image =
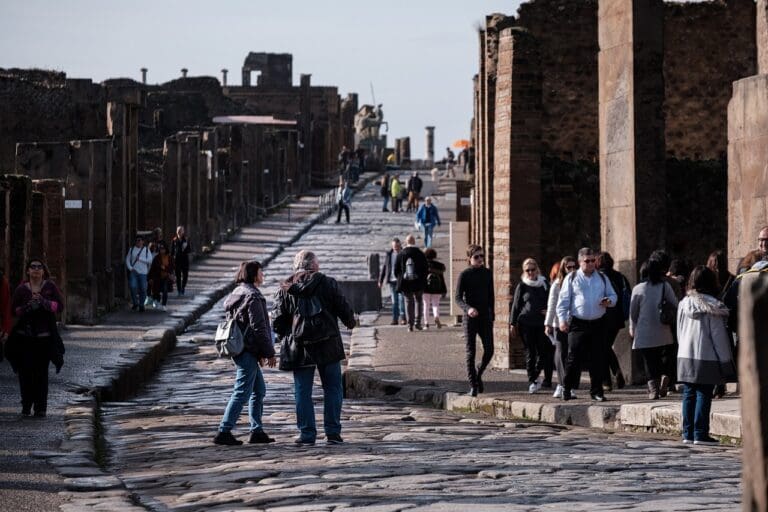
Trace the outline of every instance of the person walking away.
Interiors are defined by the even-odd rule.
[[[553,365],[554,361],[551,342],[547,337],[544,329],[549,287],[546,278],[541,275],[539,266],[535,259],[529,257],[523,261],[521,281],[515,288],[513,301],[510,308],[510,331],[513,337],[520,336],[524,344],[526,364],[529,386],[529,393],[534,394],[543,387],[548,389],[552,387]],[[538,379],[543,370],[545,380]]]
[[[404,295],[397,290],[397,278],[395,274],[396,263],[397,257],[402,249],[401,241],[396,237],[391,240],[391,249],[386,251],[382,268],[380,273],[378,283],[380,289],[386,281],[389,286],[392,303],[392,318],[391,325],[397,325],[399,318],[402,325],[406,325]]]
[[[433,203],[433,198],[429,196],[425,199],[425,203],[419,207],[416,215],[417,223],[423,227],[424,231],[424,239],[425,247],[429,249],[432,245],[433,239],[433,232],[436,225],[439,226],[441,225],[438,209]]]
[[[578,268],[576,259],[571,256],[566,256],[559,262],[555,263],[550,273],[551,285],[548,298],[547,309],[545,316],[545,333],[550,339],[555,347],[554,362],[558,378],[558,384],[553,394],[554,399],[563,397],[568,351],[568,335],[560,330],[556,312],[557,303],[562,284],[566,276]],[[571,398],[576,398],[574,391],[571,388]]]
[[[614,268],[614,261],[610,253],[603,251],[597,254],[596,268],[607,276],[617,294],[617,303],[615,307],[606,310],[606,330],[603,362],[606,364],[603,369],[604,379],[603,385],[604,391],[611,391],[613,387],[611,375],[615,377],[616,387],[620,389],[624,388],[626,382],[613,347],[619,332],[626,327],[626,322],[629,316],[632,288],[626,277]]]
[[[466,358],[467,374],[470,386],[469,395],[474,396],[484,392],[483,374],[491,360],[494,352],[492,329],[493,322],[495,318],[495,308],[492,272],[484,266],[484,252],[481,246],[473,244],[468,247],[467,252],[470,266],[461,272],[458,278],[455,294],[455,301],[457,305],[463,312],[462,322],[466,347]],[[478,335],[482,341],[483,353],[480,365],[475,368],[476,346],[476,339]]]
[[[389,211],[387,207],[389,202],[390,196],[390,176],[385,173],[381,181],[381,185],[380,192],[383,198],[383,203],[382,212],[387,212]]]
[[[348,182],[344,182],[340,184],[337,194],[338,210],[336,222],[335,223],[340,223],[341,219],[342,210],[344,210],[346,218],[346,221],[349,225],[350,219],[350,208],[352,195],[352,191],[349,187]]]
[[[283,282],[275,295],[273,309],[273,328],[281,340],[280,370],[293,372],[297,422],[300,435],[294,442],[299,445],[314,445],[317,434],[312,396],[313,380],[316,368],[321,380],[323,391],[324,428],[327,444],[341,444],[341,413],[343,397],[342,375],[340,362],[346,358],[337,318],[350,330],[356,326],[354,311],[340,291],[337,282],[319,271],[319,262],[314,252],[302,250],[294,257],[294,274]],[[307,326],[305,313],[320,310],[309,324],[318,326],[313,329],[305,328],[300,331],[294,330],[294,326]],[[317,342],[310,343],[300,340],[310,338]]]
[[[592,249],[585,247],[578,252],[579,270],[567,276],[563,283],[558,299],[557,312],[560,331],[568,333],[568,345],[569,349],[563,395],[563,400],[571,400],[571,390],[576,387],[580,379],[582,365],[585,359],[589,358],[590,394],[592,400],[602,402],[606,400],[602,389],[603,367],[602,357],[604,350],[605,323],[604,318],[607,308],[614,307],[617,301],[616,293],[607,277],[595,269],[596,256]]]
[[[400,209],[402,201],[401,196],[402,186],[399,180],[399,176],[396,175],[392,177],[390,187],[390,193],[392,200],[392,213],[397,213]]]
[[[438,329],[442,327],[439,315],[439,306],[440,298],[447,293],[447,287],[444,279],[445,265],[436,259],[437,255],[436,251],[431,248],[427,248],[424,252],[427,262],[427,276],[426,285],[423,296],[423,311],[424,327],[429,329],[429,314],[431,309],[435,325]]]
[[[129,249],[125,259],[126,268],[129,273],[129,282],[132,304],[132,310],[142,312],[146,309],[144,305],[147,294],[148,272],[153,259],[150,251],[144,244],[144,238],[138,235],[135,240],[135,245]]]
[[[410,233],[406,238],[406,247],[397,255],[395,266],[395,275],[397,279],[397,290],[404,295],[406,306],[406,318],[408,325],[408,329],[411,333],[414,329],[422,330],[422,310],[423,292],[426,287],[428,269],[427,260],[423,252],[416,246],[415,237]]]
[[[62,310],[64,302],[61,292],[50,279],[49,271],[41,259],[31,259],[26,266],[26,280],[17,287],[13,294],[11,302],[12,314],[17,318],[6,347],[6,355],[14,371],[18,374],[22,408],[21,414],[26,417],[31,415],[34,408],[35,417],[45,417],[47,413],[48,395],[48,364],[53,363],[58,374],[63,366],[64,346],[57,327],[56,314]]]
[[[176,235],[172,240],[171,255],[174,261],[174,265],[176,276],[177,296],[184,296],[189,274],[190,261],[189,256],[192,251],[192,247],[183,226],[177,226]]]
[[[160,305],[162,311],[166,311],[168,295],[172,288],[174,278],[174,262],[164,242],[157,243],[158,254],[153,259],[148,275],[148,281],[151,285],[154,302]]]
[[[642,357],[644,363],[648,389],[648,397],[653,400],[667,396],[670,379],[666,373],[664,361],[666,347],[674,342],[671,326],[660,323],[660,305],[663,300],[677,308],[678,302],[673,290],[664,278],[660,262],[656,260],[649,260],[646,266],[647,280],[633,287],[630,303],[630,320],[629,335],[633,340],[632,349],[638,351]]]
[[[683,442],[704,445],[718,444],[717,440],[711,437],[709,431],[709,419],[714,385],[735,380],[736,371],[730,348],[726,327],[728,308],[715,297],[719,290],[716,273],[705,266],[697,266],[692,271],[689,282],[689,292],[679,305],[677,316],[677,334],[679,345],[677,364],[678,379],[683,385],[682,410],[683,434]]]
[[[259,288],[264,282],[263,266],[257,261],[242,262],[236,277],[237,286],[224,302],[224,308],[229,318],[233,318],[243,334],[244,342],[244,351],[232,358],[237,369],[234,387],[219,426],[219,431],[212,442],[222,445],[241,445],[242,441],[235,438],[232,432],[247,400],[249,405],[248,410],[250,425],[249,444],[263,444],[275,441],[264,432],[262,417],[266,386],[261,369],[265,364],[271,368],[276,366],[276,358],[266,301]]]
[[[423,182],[419,176],[417,171],[414,171],[413,175],[408,181],[407,186],[408,200],[406,212],[413,212],[418,210],[421,191],[423,186]]]
[[[446,177],[454,178],[455,176],[454,168],[455,162],[455,156],[454,152],[449,148],[451,147],[446,147],[446,155],[445,159],[446,165]]]

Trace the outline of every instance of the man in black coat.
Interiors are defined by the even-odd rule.
[[[319,272],[319,263],[315,254],[303,249],[294,258],[294,274],[285,281],[275,295],[273,309],[273,328],[282,343],[279,368],[285,371],[293,371],[296,403],[297,426],[301,433],[294,443],[301,445],[314,445],[317,434],[312,396],[313,380],[316,367],[321,379],[324,397],[324,427],[327,444],[341,444],[341,412],[343,396],[341,361],[346,358],[337,319],[351,330],[356,324],[354,311],[340,291],[336,280]],[[311,344],[303,343],[294,338],[298,307],[302,299],[309,301],[317,299],[322,309],[321,313],[330,316],[330,321],[322,324],[324,331],[315,336],[324,340]]]
[[[414,327],[418,330],[422,330],[422,300],[423,292],[426,287],[426,281],[428,273],[428,264],[425,254],[416,246],[415,237],[410,234],[406,238],[406,246],[397,256],[394,270],[397,281],[397,290],[404,295],[406,304],[406,317],[409,331],[413,331]]]
[[[390,250],[386,251],[378,282],[379,288],[383,287],[386,282],[389,286],[392,303],[392,318],[391,325],[398,325],[398,318],[402,318],[402,324],[406,325],[405,314],[405,307],[403,295],[397,291],[397,280],[394,270],[396,266],[396,258],[402,250],[401,241],[396,237],[392,239]]]

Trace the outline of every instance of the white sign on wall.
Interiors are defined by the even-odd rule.
[[[82,200],[65,200],[65,209],[82,209],[83,205],[83,204]]]

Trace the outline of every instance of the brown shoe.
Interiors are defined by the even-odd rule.
[[[439,329],[443,326],[442,325],[439,318],[436,318],[435,320],[435,324],[438,329]]]
[[[658,392],[659,396],[662,397],[666,397],[668,394],[669,385],[670,381],[669,377],[665,375],[662,375],[660,381]]]

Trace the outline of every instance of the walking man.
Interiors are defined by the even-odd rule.
[[[419,207],[416,215],[417,223],[424,227],[424,243],[426,248],[431,248],[433,236],[433,232],[435,225],[440,226],[441,224],[437,207],[432,204],[432,199],[429,195],[425,200],[425,204]]]
[[[344,181],[340,186],[337,193],[338,209],[337,219],[336,219],[335,223],[340,223],[341,219],[342,210],[344,210],[346,217],[346,221],[349,225],[350,219],[350,208],[352,195],[352,191],[349,187],[348,182]]]
[[[132,306],[133,311],[144,311],[144,304],[147,294],[147,277],[153,257],[149,249],[145,246],[145,242],[142,236],[135,237],[135,245],[129,249],[125,259],[126,268],[129,273],[129,285],[131,294]]]
[[[343,394],[341,362],[346,357],[338,325],[338,319],[349,329],[354,328],[356,322],[353,310],[339,289],[336,280],[319,272],[319,261],[313,252],[303,249],[294,258],[294,274],[283,282],[275,296],[272,314],[274,330],[281,339],[280,370],[293,372],[297,423],[301,435],[294,441],[298,445],[314,445],[317,433],[312,393],[315,367],[320,377],[323,390],[324,428],[327,444],[341,444],[341,414]]]
[[[406,308],[406,318],[408,325],[408,329],[411,333],[414,329],[422,330],[422,309],[423,292],[425,288],[428,271],[428,264],[424,253],[416,246],[415,237],[410,233],[406,238],[406,247],[398,254],[395,264],[395,274],[397,281],[397,290],[405,296]]]
[[[184,226],[177,226],[176,235],[172,240],[171,255],[174,261],[174,267],[176,276],[177,296],[184,296],[188,278],[190,262],[189,257],[192,250],[191,244],[186,234]]]
[[[605,401],[602,383],[606,325],[604,318],[607,308],[616,306],[617,297],[609,279],[596,269],[596,256],[590,248],[586,247],[579,250],[578,254],[579,270],[568,275],[563,282],[556,309],[561,331],[568,334],[568,343],[569,351],[566,365],[563,401],[572,399],[571,390],[577,387],[580,379],[582,362],[589,358],[590,392],[592,400],[601,402]]]
[[[391,244],[391,249],[386,251],[384,261],[378,283],[380,289],[386,283],[388,283],[392,302],[392,320],[391,325],[397,325],[400,318],[403,325],[407,323],[405,319],[405,306],[403,294],[397,290],[397,278],[395,274],[396,262],[398,256],[402,249],[401,241],[397,238],[393,238]]]
[[[423,180],[418,176],[418,172],[414,171],[412,177],[408,180],[407,184],[408,202],[406,212],[414,212],[419,206],[420,193],[423,187]]]
[[[455,295],[456,304],[462,309],[464,313],[462,321],[466,346],[466,357],[467,373],[470,386],[469,395],[474,396],[485,391],[481,376],[490,362],[494,352],[492,332],[492,327],[495,316],[495,306],[492,272],[484,266],[485,261],[483,247],[473,244],[468,247],[467,253],[470,266],[460,273],[458,280]],[[475,368],[476,344],[476,338],[479,334],[483,348],[483,355],[479,366]]]

